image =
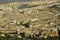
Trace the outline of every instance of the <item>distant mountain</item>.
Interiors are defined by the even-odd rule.
[[[31,1],[46,1],[44,2],[48,1],[46,2],[51,1],[60,1],[60,0],[0,0],[0,3],[4,3],[15,2],[23,2],[28,1],[26,2]]]
[[[11,2],[18,2],[29,1],[34,1],[32,0],[0,0],[0,3],[4,3]]]

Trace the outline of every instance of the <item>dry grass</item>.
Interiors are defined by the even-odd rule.
[[[49,8],[50,5],[55,3],[55,4],[60,4],[58,2],[46,1],[46,2],[44,1],[44,2],[41,2],[41,1],[36,1],[36,2],[25,2],[23,3],[21,2],[21,3],[20,2],[8,3],[7,4],[0,4],[0,13],[1,15],[0,15],[0,27],[1,27],[1,29],[5,29],[4,32],[6,32],[7,33],[7,30],[8,30],[8,32],[11,32],[12,31],[14,32],[14,31],[23,31],[26,34],[27,33],[27,35],[31,35],[34,34],[36,36],[36,34],[35,34],[38,31],[39,32],[42,31],[42,28],[47,28],[47,30],[52,28],[57,28],[58,24],[60,24],[60,21],[57,21],[60,20],[60,18],[59,19],[57,18],[60,13],[60,12],[59,12],[60,10],[59,9],[60,9],[60,7],[59,8],[57,7],[57,8],[55,8],[53,7],[53,8]],[[39,19],[39,20],[37,20],[37,22],[31,22],[31,25],[29,25],[28,21],[34,20],[33,19]],[[50,32],[51,30],[49,30],[49,32],[47,32],[48,34],[47,36],[49,36],[49,32],[52,33]],[[31,27],[28,27],[27,29],[26,24]],[[5,28],[3,28],[1,26],[4,26]],[[51,23],[55,23],[51,25]],[[56,14],[57,16],[55,16]],[[20,29],[18,30],[18,28]],[[43,32],[45,32],[45,31],[43,31]],[[54,35],[55,33],[53,33]],[[57,36],[56,34],[55,36]],[[40,35],[38,34],[40,36]],[[53,6],[53,5],[52,5]],[[58,15],[57,15],[58,14]],[[27,23],[28,23],[28,24]],[[24,25],[25,24],[25,25]],[[44,30],[44,29],[43,29]],[[57,31],[58,32],[58,31]],[[43,34],[44,34],[44,33]],[[57,33],[56,33],[57,34]],[[43,35],[44,36],[44,35]]]

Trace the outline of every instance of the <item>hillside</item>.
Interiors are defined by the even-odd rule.
[[[51,1],[47,0],[45,1],[35,1],[29,2],[31,1],[27,2],[15,2],[7,3],[3,4],[5,3],[2,4],[1,2],[0,7],[0,33],[3,34],[11,34],[17,32],[18,33],[14,36],[18,35],[16,36],[23,37],[20,35],[24,34],[24,37],[34,37],[32,36],[36,37],[40,37],[47,38],[48,36],[51,37],[58,37],[59,36],[60,26],[60,4],[59,0],[52,0],[54,1],[49,0]],[[14,35],[15,34],[13,34],[13,35]]]

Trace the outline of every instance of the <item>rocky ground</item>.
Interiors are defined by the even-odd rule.
[[[19,35],[17,36],[21,38],[22,36],[20,35],[23,35],[25,37],[33,37],[33,36],[38,38],[39,37],[45,37],[43,38],[52,37],[56,37],[54,36],[58,37],[59,36],[60,26],[60,2],[55,0],[51,1],[47,0],[48,1],[39,1],[25,2],[16,2],[10,3],[0,4],[0,34],[4,33],[3,34],[3,35],[0,36],[4,36],[4,34],[12,34],[10,33],[14,34],[14,35],[11,36],[17,35]],[[15,34],[15,33],[16,33],[16,35]]]

